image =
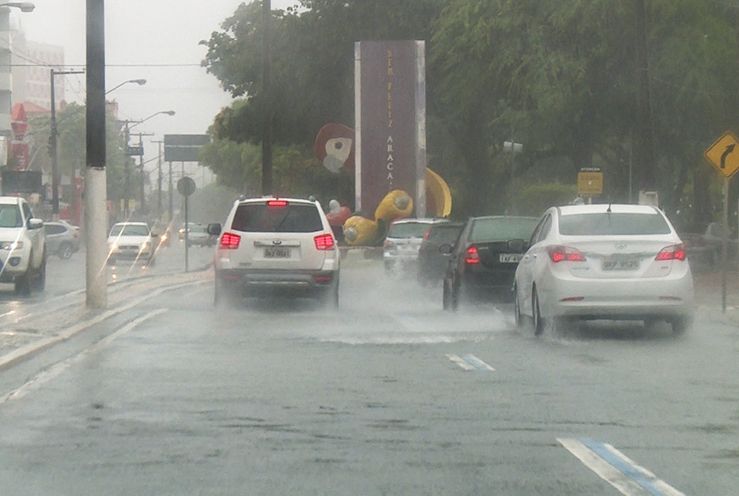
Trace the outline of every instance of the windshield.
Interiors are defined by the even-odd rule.
[[[500,218],[490,218],[474,219],[469,238],[470,242],[486,242],[505,241],[517,239],[527,240],[530,239],[532,233],[538,222],[537,218],[527,218],[504,217]]]
[[[114,225],[111,230],[109,236],[113,237],[124,236],[149,236],[149,230],[147,226],[141,225]]]
[[[282,207],[273,207],[263,204],[245,204],[238,207],[234,216],[231,228],[235,230],[249,232],[312,232],[321,231],[323,227],[320,215],[316,206],[304,204],[292,204]]]
[[[9,228],[22,227],[23,224],[20,209],[17,205],[0,204],[0,228]]]
[[[559,228],[560,234],[576,236],[645,235],[655,235],[670,234],[670,227],[662,216],[656,213],[589,213],[587,214],[576,214],[564,215],[560,216]]]

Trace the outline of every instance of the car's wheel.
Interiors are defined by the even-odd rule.
[[[456,312],[459,308],[461,297],[462,289],[461,284],[457,283],[455,284],[453,280],[450,285],[450,306],[451,310]]]
[[[445,277],[443,280],[442,298],[443,310],[447,311],[451,311],[451,293],[448,280]]]
[[[514,285],[513,291],[514,295],[514,319],[516,328],[522,328],[524,323],[522,314],[521,313],[520,303],[516,286]]]
[[[690,330],[691,326],[692,328],[693,321],[692,317],[688,316],[683,316],[681,317],[677,317],[670,320],[671,328],[672,326],[673,335],[681,335]]]
[[[534,334],[539,337],[543,332],[545,328],[545,323],[540,311],[539,299],[535,286],[532,292],[532,306],[533,322]]]
[[[62,259],[69,259],[72,255],[74,251],[72,245],[69,243],[62,243],[59,248],[57,252],[57,255]]]
[[[38,291],[42,291],[45,289],[46,275],[46,267],[47,263],[46,256],[46,252],[43,255],[41,264],[39,268],[35,273],[32,281],[33,289]]]
[[[26,296],[30,295],[31,291],[30,275],[28,271],[27,272],[15,278],[14,286],[14,290],[17,295],[22,296]]]

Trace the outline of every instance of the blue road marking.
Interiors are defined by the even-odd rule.
[[[602,443],[589,438],[579,439],[585,446],[604,460],[640,486],[654,496],[664,496],[664,493],[655,486],[654,481],[649,478],[635,467],[615,455]]]

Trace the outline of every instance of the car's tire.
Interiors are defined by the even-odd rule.
[[[693,322],[693,318],[690,316],[683,316],[681,317],[675,317],[669,321],[671,325],[673,335],[679,336],[684,334],[692,328]]]
[[[21,296],[29,296],[31,292],[31,286],[30,275],[28,271],[21,275],[16,277],[14,283],[14,291],[16,295]]]
[[[57,255],[62,259],[67,259],[71,258],[71,257],[74,252],[73,246],[69,243],[62,243],[59,248],[57,252]]]
[[[521,313],[520,303],[516,286],[514,285],[513,291],[514,295],[513,294],[514,300],[514,317],[515,327],[519,329],[523,328],[524,322],[523,316]]]
[[[545,328],[545,322],[541,314],[538,295],[536,288],[535,286],[532,291],[532,304],[533,326],[535,336],[540,336],[543,332]]]
[[[42,261],[40,267],[34,272],[33,277],[31,281],[32,289],[38,291],[42,291],[45,289],[46,277],[46,271],[47,259],[45,251],[42,257]]]
[[[442,289],[442,306],[444,311],[451,311],[451,292],[449,287],[450,285],[446,277],[445,277],[442,284],[443,288]]]
[[[451,310],[455,312],[459,309],[462,292],[461,284],[458,283],[456,284],[452,281],[450,285],[450,304]]]

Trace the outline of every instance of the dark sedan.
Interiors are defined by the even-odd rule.
[[[448,263],[450,255],[449,250],[443,251],[441,247],[447,245],[454,245],[460,233],[464,226],[464,223],[458,223],[450,222],[446,223],[434,224],[426,233],[419,249],[418,258],[418,281],[422,284],[426,284],[435,283],[443,279]]]
[[[487,216],[470,218],[465,225],[455,245],[444,245],[441,250],[451,254],[443,284],[443,305],[445,310],[456,310],[462,298],[476,298],[500,301],[511,301],[512,297],[511,289],[517,265],[528,247],[528,242],[539,218],[512,216]]]

